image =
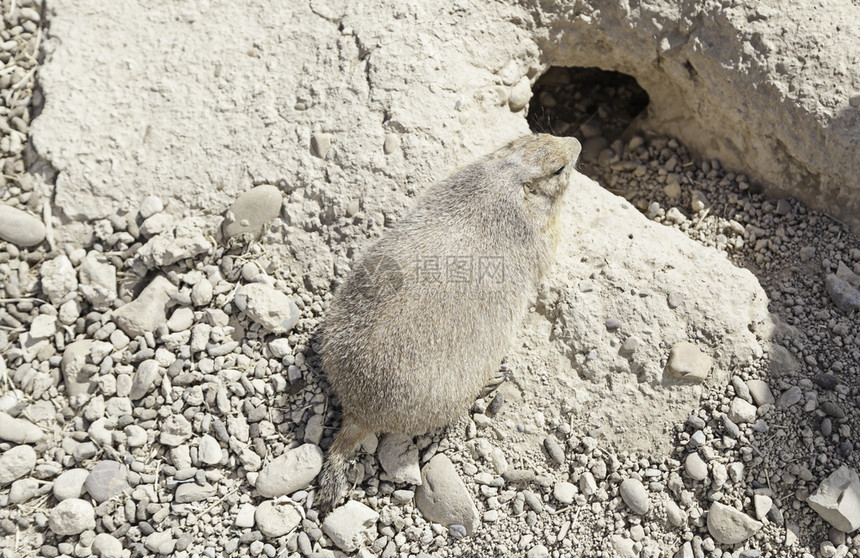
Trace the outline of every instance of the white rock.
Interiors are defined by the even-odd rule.
[[[71,293],[75,292],[78,287],[78,282],[76,273],[70,260],[66,255],[62,255],[45,262],[40,266],[41,284],[41,288],[43,293],[48,296],[52,304],[57,305]]]
[[[256,485],[257,492],[264,497],[272,497],[291,494],[296,491],[306,489],[321,471],[323,460],[323,452],[319,447],[313,444],[305,444],[293,449],[278,457],[262,469],[259,474]]]
[[[108,262],[103,255],[92,250],[82,261],[78,271],[80,280],[79,291],[93,306],[97,310],[103,311],[109,309],[111,305],[117,296],[116,268]]]
[[[682,511],[678,505],[671,498],[667,497],[664,501],[664,508],[666,512],[667,518],[670,524],[676,527],[680,527],[686,523],[687,518],[686,513]]]
[[[643,515],[647,513],[649,508],[649,500],[647,491],[641,482],[636,479],[628,478],[621,483],[619,490],[622,499],[633,512],[639,515]]]
[[[161,424],[161,428],[159,434],[159,440],[161,444],[174,447],[178,446],[191,437],[193,432],[191,423],[181,414],[175,414],[167,417]]]
[[[775,405],[775,399],[767,383],[761,380],[752,379],[747,381],[746,384],[752,397],[756,404],[760,406],[766,404]]]
[[[300,312],[294,302],[285,294],[273,288],[261,283],[251,283],[237,289],[234,299],[236,306],[250,318],[261,326],[267,331],[280,335],[286,334],[295,326],[300,316]]]
[[[692,544],[688,541],[682,545],[674,555],[674,558],[696,558],[692,548]]]
[[[379,442],[378,455],[381,466],[394,483],[406,483],[418,485],[422,484],[418,448],[413,444],[411,436],[399,434],[388,434]]]
[[[287,338],[279,337],[269,342],[268,345],[269,350],[274,358],[281,359],[285,356],[292,353],[292,349]]]
[[[423,482],[417,489],[415,495],[415,502],[425,519],[450,527],[452,525],[460,525],[464,526],[468,535],[473,534],[478,525],[479,517],[478,511],[473,502],[470,494],[449,458],[443,454],[436,454],[425,466],[422,471]]]
[[[147,332],[154,332],[158,326],[166,322],[165,308],[171,294],[175,293],[177,289],[168,279],[159,275],[153,279],[139,295],[136,299],[122,306],[114,312],[114,321],[122,330],[132,338],[143,335]]]
[[[153,359],[147,359],[139,364],[133,378],[130,391],[127,397],[132,401],[140,399],[152,390],[156,381],[160,375],[158,362]]]
[[[171,555],[174,551],[177,541],[172,536],[172,530],[168,530],[162,531],[157,531],[152,533],[145,537],[144,542],[144,546],[153,553],[165,555]]]
[[[374,540],[376,535],[375,524],[379,517],[378,513],[361,503],[351,500],[344,505],[332,511],[323,522],[322,527],[323,532],[343,551],[348,553],[355,552],[366,541]]]
[[[44,314],[39,314],[32,321],[29,333],[32,338],[39,339],[50,338],[56,333],[57,327],[57,317],[55,316]]]
[[[75,535],[79,534],[86,530],[95,528],[95,511],[92,505],[88,502],[84,500],[76,498],[70,498],[60,502],[50,511],[48,525],[53,533],[60,536]]]
[[[697,452],[691,452],[685,459],[684,466],[687,473],[693,480],[702,481],[706,479],[708,474],[707,465],[701,458]]]
[[[123,551],[123,547],[121,542],[110,534],[100,533],[95,536],[92,546],[93,553],[101,558],[122,558]]]
[[[153,237],[139,249],[137,255],[147,268],[152,269],[165,267],[184,259],[191,258],[205,253],[212,249],[212,244],[203,233],[206,227],[205,221],[194,217],[180,220],[174,229],[166,231]]]
[[[30,478],[25,478],[14,481],[11,485],[8,496],[8,500],[9,504],[17,504],[25,502],[35,497],[38,493],[40,485],[36,479]]]
[[[214,291],[212,283],[204,277],[193,286],[190,297],[193,305],[197,307],[209,305],[214,295]]]
[[[34,246],[42,242],[46,235],[46,230],[44,225],[40,219],[28,213],[7,205],[0,204],[0,238],[13,244],[20,247],[29,247]]]
[[[565,505],[569,505],[573,503],[577,491],[574,484],[567,482],[557,482],[553,488],[553,495],[556,500]]]
[[[710,534],[718,543],[728,545],[742,542],[748,539],[762,527],[762,523],[753,519],[744,513],[730,506],[715,501],[708,510],[707,525]]]
[[[508,101],[509,106],[512,111],[518,111],[524,109],[530,100],[532,95],[531,85],[527,77],[522,77],[511,89]]]
[[[198,458],[204,463],[208,465],[214,465],[219,463],[223,457],[223,451],[218,441],[213,437],[207,434],[201,438],[198,447]]]
[[[147,444],[148,440],[148,436],[146,430],[137,425],[129,425],[125,427],[124,432],[126,436],[126,443],[131,448],[141,447]]]
[[[857,472],[843,465],[822,482],[817,489],[807,500],[810,507],[835,528],[849,534],[860,527],[860,483]]]
[[[549,551],[547,547],[541,544],[538,544],[529,549],[526,555],[526,558],[549,558]]]
[[[12,417],[4,412],[0,411],[0,439],[20,444],[34,443],[40,441],[44,435],[43,431],[37,426],[27,420]]]
[[[713,364],[711,357],[701,351],[697,345],[689,342],[680,342],[672,347],[666,367],[666,370],[669,374],[678,378],[700,382],[706,378]]]
[[[71,398],[94,390],[95,386],[91,376],[84,370],[93,341],[89,339],[82,339],[68,344],[65,348],[61,362],[61,369],[63,373],[66,389],[67,396]]]
[[[268,538],[272,539],[283,536],[295,529],[301,521],[302,517],[293,505],[289,503],[281,504],[276,504],[271,500],[266,500],[258,506],[254,514],[254,520],[260,532]]]
[[[764,519],[773,506],[773,502],[770,497],[762,494],[755,494],[753,498],[756,518],[760,521]]]
[[[597,484],[594,475],[590,471],[586,471],[580,476],[579,483],[579,488],[580,492],[586,496],[590,496],[594,494],[597,490]]]
[[[617,535],[611,535],[610,540],[612,546],[615,551],[618,558],[638,558],[638,554],[634,549],[634,541],[628,538]]]
[[[157,213],[163,211],[164,205],[161,199],[157,196],[149,195],[142,200],[139,209],[139,213],[142,219],[146,219]]]
[[[194,322],[194,311],[188,307],[178,307],[173,312],[167,322],[168,327],[172,332],[184,331],[190,328]]]
[[[144,220],[140,227],[140,233],[147,238],[151,238],[168,230],[172,227],[175,221],[169,214],[163,213],[158,213]]]
[[[256,506],[250,503],[245,503],[239,508],[234,523],[235,526],[241,528],[250,528],[254,526],[255,518]]]
[[[729,419],[737,424],[750,423],[754,423],[756,416],[756,407],[750,403],[736,396],[731,402],[728,414]]]
[[[88,470],[80,468],[66,470],[55,479],[52,487],[53,495],[59,502],[70,498],[80,498],[84,491],[84,484],[89,474]]]
[[[0,457],[0,488],[27,474],[35,467],[37,458],[35,450],[30,445],[18,445],[4,452]]]

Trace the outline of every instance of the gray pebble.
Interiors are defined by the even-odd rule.
[[[756,404],[760,406],[766,404],[774,405],[775,401],[774,397],[767,383],[761,380],[753,379],[746,382],[749,392]]]
[[[741,378],[737,376],[733,376],[731,380],[732,385],[735,391],[736,395],[745,401],[752,403],[753,401],[748,387]]]
[[[175,503],[186,503],[204,500],[213,496],[217,493],[217,488],[209,484],[199,485],[195,483],[187,482],[179,485],[176,489],[174,499]]]
[[[802,391],[800,387],[796,386],[792,386],[781,394],[776,400],[776,405],[779,407],[787,407],[799,403],[802,398]]]
[[[849,283],[834,274],[828,274],[825,281],[827,291],[837,308],[846,312],[850,312],[860,309],[860,292]]]
[[[550,457],[556,465],[563,465],[565,462],[565,454],[563,449],[557,440],[554,436],[547,436],[544,441],[544,445]]]
[[[605,321],[605,326],[607,330],[611,332],[615,331],[620,328],[622,324],[620,320],[616,318],[610,318]]]
[[[722,417],[722,421],[725,429],[728,435],[736,439],[740,437],[740,428],[727,415],[723,414]]]
[[[464,525],[467,534],[471,535],[478,524],[479,516],[470,494],[450,459],[445,454],[436,454],[424,467],[422,471],[423,483],[416,489],[415,500],[416,506],[427,520],[446,525]]]
[[[642,483],[638,480],[628,478],[622,482],[619,489],[622,499],[633,512],[639,515],[643,515],[648,512],[649,506],[648,494]]]
[[[690,415],[686,422],[690,426],[695,430],[701,430],[705,428],[706,424],[704,420],[700,417],[696,415]]]
[[[242,234],[250,234],[257,238],[262,234],[266,226],[279,215],[283,204],[283,195],[277,187],[272,185],[259,185],[238,196],[226,213],[221,232],[226,239]],[[316,134],[312,140],[312,149],[319,150],[313,154],[324,159],[330,145],[330,141],[325,134]],[[211,301],[211,284],[209,284],[210,294],[209,298]],[[203,303],[194,305],[208,304],[208,301]]]
[[[694,449],[702,446],[705,444],[706,440],[704,433],[700,430],[696,430],[691,437],[687,445],[689,448]]]
[[[87,491],[97,503],[101,503],[122,492],[129,487],[127,480],[128,474],[127,468],[123,465],[115,461],[100,461],[91,470],[85,482],[85,487]]]
[[[38,495],[39,494],[40,484],[36,479],[30,478],[24,478],[13,482],[9,490],[8,499],[9,504],[17,504],[25,502]]]
[[[834,418],[840,419],[845,418],[846,414],[839,405],[831,401],[827,401],[821,404],[820,409],[827,415]]]
[[[822,373],[815,376],[813,380],[816,384],[825,389],[830,390],[834,389],[838,383],[838,378],[836,375],[829,373]]]

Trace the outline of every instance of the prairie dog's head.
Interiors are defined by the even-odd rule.
[[[563,195],[569,183],[581,150],[581,145],[575,138],[554,136],[547,134],[534,134],[520,138],[494,153],[493,157],[502,158],[516,166],[520,191],[513,194],[523,197],[525,203],[531,210],[551,216],[557,212]]]

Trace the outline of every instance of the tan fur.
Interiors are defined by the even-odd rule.
[[[324,512],[332,508],[345,490],[348,461],[360,441],[370,433],[421,433],[447,424],[466,412],[484,385],[496,372],[542,276],[550,267],[559,235],[557,218],[563,196],[581,148],[575,139],[540,135],[526,136],[454,174],[447,180],[429,188],[410,210],[367,251],[335,294],[322,326],[321,353],[323,368],[343,408],[343,426],[329,452],[320,480],[317,502]],[[447,275],[455,267],[463,273]]]

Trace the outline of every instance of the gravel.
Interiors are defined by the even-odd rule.
[[[81,225],[88,231],[79,240],[58,246],[26,200],[24,163],[8,162],[17,192],[0,187],[0,212],[13,207],[26,226],[0,237],[0,376],[6,382],[0,414],[0,527],[4,556],[15,538],[34,555],[122,556],[123,552],[189,555],[332,555],[336,550],[368,555],[660,556],[789,555],[857,556],[857,476],[858,331],[851,275],[860,263],[860,242],[838,223],[791,200],[764,200],[749,177],[733,174],[716,161],[696,160],[674,139],[651,135],[620,140],[593,128],[588,141],[604,165],[590,162],[592,173],[655,221],[671,227],[754,272],[767,291],[776,323],[751,332],[764,352],[737,359],[730,382],[713,382],[720,331],[689,331],[689,341],[674,339],[662,347],[659,368],[702,391],[698,406],[686,422],[653,424],[672,445],[666,456],[619,450],[612,427],[578,421],[578,411],[590,401],[539,401],[507,381],[491,401],[477,401],[472,419],[413,439],[391,436],[366,441],[354,464],[355,485],[346,504],[323,519],[312,506],[316,479],[339,416],[319,368],[313,334],[331,294],[300,273],[279,267],[254,240],[277,224],[286,186],[257,186],[235,200],[233,225],[219,230],[239,244],[214,245],[214,229],[192,219],[180,227],[163,200],[151,197],[115,216]],[[652,342],[647,332],[631,331],[628,316],[608,315],[592,321],[617,357],[637,363]],[[655,330],[664,314],[692,312],[698,300],[695,288],[658,294],[636,286],[635,297],[650,304]],[[373,236],[363,204],[351,204],[348,219],[335,226],[351,242]],[[315,134],[313,155],[331,160],[338,152],[336,137]],[[25,48],[34,35],[22,27],[14,48]],[[536,362],[533,370],[514,370],[547,381]],[[36,21],[25,3],[18,20]],[[520,410],[529,404],[541,410],[538,417]],[[397,146],[387,138],[385,152],[396,156]]]

